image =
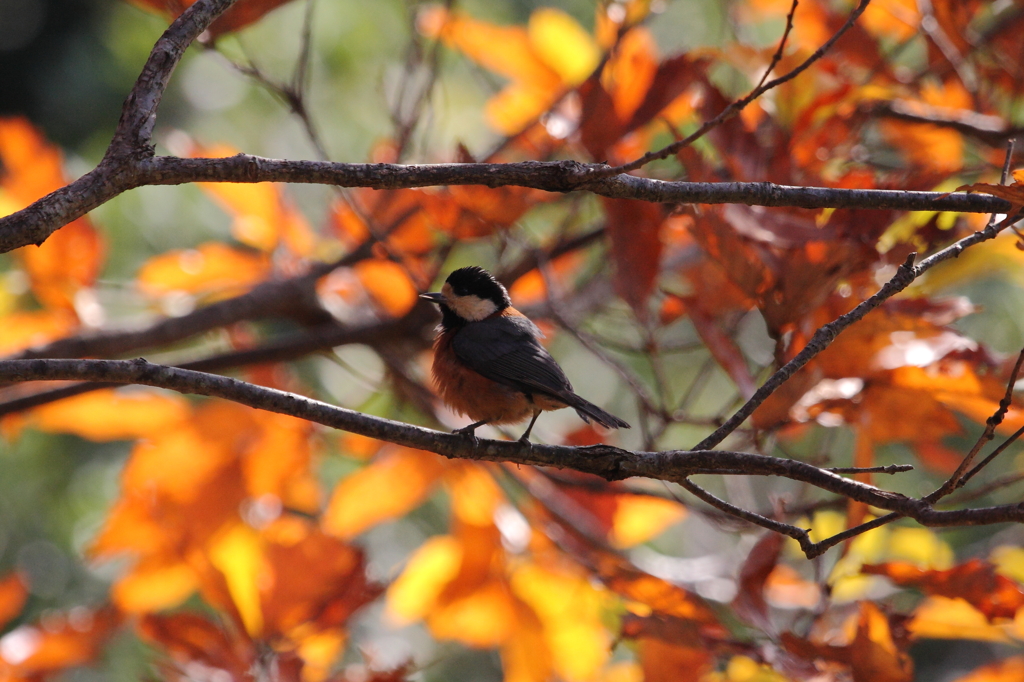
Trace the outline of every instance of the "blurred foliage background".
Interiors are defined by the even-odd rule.
[[[160,17],[115,0],[1,0],[0,5],[0,115],[25,115],[66,151],[68,170],[76,176],[95,166],[109,141],[124,97],[166,22]],[[0,445],[0,574],[16,568],[30,576],[31,601],[17,625],[59,610],[102,603],[118,565],[87,562],[82,555],[117,493],[118,476],[131,445],[126,442],[101,443],[29,429]],[[293,1],[244,31],[219,38],[217,50],[194,47],[185,57],[162,104],[156,137],[160,154],[175,148],[180,130],[201,143],[223,143],[257,155],[285,158],[316,158],[318,152],[302,124],[279,97],[229,63],[252,63],[272,82],[288,82],[300,50],[306,3]],[[393,0],[317,0],[307,105],[331,161],[360,161],[372,158],[379,142],[395,133],[391,112],[402,93],[424,85],[428,74],[403,68],[413,47],[416,3]],[[230,237],[231,217],[195,186],[139,188],[117,198],[93,213],[108,241],[108,257],[97,290],[111,326],[133,326],[158,312],[141,306],[128,289],[139,266],[155,254]],[[448,161],[458,143],[481,156],[501,138],[484,123],[483,105],[501,86],[499,79],[446,49],[428,107],[416,123],[407,161]],[[732,598],[735,585],[724,577],[750,552],[752,535],[722,533],[720,525],[695,513],[645,549],[650,565],[685,581],[699,593],[719,602]],[[734,42],[761,48],[778,39],[780,21],[740,25],[730,19],[730,4],[713,0],[675,0],[658,5],[649,24],[663,55]],[[414,652],[426,679],[493,680],[502,677],[496,654],[436,643],[416,624],[398,634],[382,625],[378,606],[360,619],[358,638],[382,662],[400,663]],[[979,310],[956,323],[965,334],[1007,354],[1024,343],[1024,284],[998,270],[964,284],[954,282],[940,293],[968,296]],[[341,350],[339,362],[310,358],[301,370],[341,404],[392,417],[396,406],[379,381],[385,370],[374,354],[358,347]],[[429,536],[445,531],[447,502],[440,492],[410,516],[374,528],[358,540],[369,550],[371,575],[392,579],[407,556]],[[958,556],[986,555],[992,546],[1024,544],[1020,527],[942,531],[923,545],[907,536],[904,551],[896,539],[889,557],[924,551],[939,566]],[[1009,645],[979,642],[937,643],[932,639],[914,647],[919,680],[949,680],[1010,649]],[[727,376],[718,367],[696,378],[709,354],[701,347],[672,357],[666,369],[681,390],[698,380],[705,383],[691,412],[713,414],[736,396]],[[134,681],[148,676],[149,649],[126,633],[107,649],[102,663],[66,672],[67,682]],[[570,374],[594,394],[605,396],[624,391],[620,382],[572,339],[558,334],[552,347]],[[834,464],[849,464],[855,443],[849,429],[813,427],[786,444],[782,454],[811,459],[827,452]],[[527,241],[573,213],[582,224],[596,223],[600,213],[593,198],[583,198],[577,207],[537,207],[511,230],[509,239]],[[467,0],[458,5],[470,15],[499,24],[524,24],[542,2]],[[332,190],[317,186],[291,186],[287,190],[313,227],[325,230]],[[740,321],[739,343],[748,356],[768,365],[773,347],[757,312]],[[318,469],[328,487],[360,465],[333,452],[334,440],[325,439]],[[457,247],[451,267],[472,262],[493,266],[499,250],[493,242]],[[916,494],[931,490],[941,478],[921,468],[892,481],[892,488]],[[710,483],[739,500],[762,500],[766,491],[732,479]],[[8,301],[26,289],[8,255],[3,255],[3,299]],[[691,446],[704,430],[677,424],[665,438],[663,447]],[[587,0],[556,3],[590,31],[595,5]],[[946,441],[949,449],[964,452],[982,428],[964,419],[965,435]],[[910,460],[908,447],[890,444],[879,448],[879,464]],[[573,416],[544,417],[540,433],[561,431]],[[685,319],[672,332],[680,346],[698,339]],[[911,65],[924,51],[912,43],[899,57]],[[739,76],[725,69],[718,80],[744,90]],[[1013,500],[1015,492],[999,491],[986,498],[993,504]],[[594,322],[601,331],[618,329],[615,315]],[[1011,471],[1024,467],[1019,452],[1007,458]],[[634,432],[621,438],[626,447],[639,443]]]

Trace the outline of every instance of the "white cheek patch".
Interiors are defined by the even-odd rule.
[[[488,299],[482,299],[474,295],[455,297],[449,298],[447,303],[458,316],[469,321],[479,321],[491,316],[498,310],[497,305],[492,301]]]

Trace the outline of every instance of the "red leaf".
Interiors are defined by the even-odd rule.
[[[612,258],[616,268],[614,279],[615,290],[632,308],[639,319],[646,320],[648,316],[647,302],[653,290],[659,269],[662,246],[659,230],[665,216],[661,205],[637,200],[617,199],[603,199],[607,219],[607,229],[611,242]]]

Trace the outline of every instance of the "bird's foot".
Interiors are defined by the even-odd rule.
[[[518,442],[528,445],[532,445],[532,443],[529,438],[529,434],[528,433],[524,433],[518,440]]]
[[[458,429],[454,429],[453,434],[466,435],[475,442],[477,438],[475,434],[475,429],[485,424],[485,421],[479,421]]]

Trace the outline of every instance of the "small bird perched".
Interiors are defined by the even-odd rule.
[[[572,407],[585,422],[592,420],[608,428],[631,428],[628,423],[610,414],[576,394],[562,369],[537,340],[543,334],[530,320],[512,306],[507,290],[489,273],[480,267],[472,266],[452,271],[440,292],[423,294],[419,296],[440,306],[442,318],[434,345],[433,378],[441,398],[450,408],[473,419],[475,423],[454,432],[473,435],[478,426],[520,422],[532,414],[532,419],[520,441],[529,442],[529,435],[540,412]]]

